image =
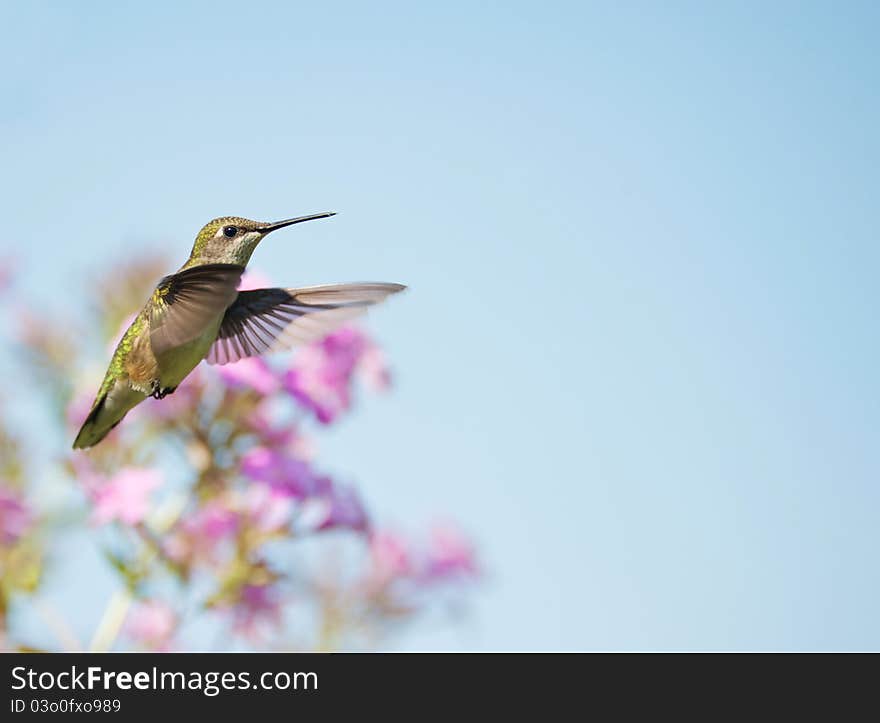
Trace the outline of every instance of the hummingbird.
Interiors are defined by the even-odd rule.
[[[74,450],[95,446],[123,419],[127,412],[148,397],[159,399],[173,393],[182,380],[205,358],[209,364],[224,364],[282,349],[323,337],[337,326],[363,313],[367,308],[407,288],[397,283],[352,283],[293,288],[270,288],[242,291],[236,289],[256,246],[270,233],[295,224],[334,216],[335,212],[324,212],[268,223],[230,216],[212,220],[198,232],[188,260],[176,273],[163,277],[116,347],[98,394],[73,444]]]

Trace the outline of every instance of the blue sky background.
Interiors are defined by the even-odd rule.
[[[366,279],[403,281],[412,289],[370,319],[398,371],[394,394],[368,402],[323,445],[322,458],[358,481],[380,519],[414,527],[437,514],[455,517],[476,534],[491,575],[477,596],[471,620],[457,628],[422,626],[397,641],[405,649],[880,649],[877,509],[880,423],[877,220],[880,156],[875,3],[149,3],[2,3],[0,7],[0,98],[2,233],[0,251],[22,258],[22,286],[61,308],[103,262],[149,244],[183,262],[197,228],[217,214],[271,219],[332,208],[340,216],[274,236],[255,254],[254,264],[287,285]],[[80,589],[98,568],[85,551],[73,557],[60,584]],[[69,592],[72,614],[84,631],[97,619],[93,596]]]

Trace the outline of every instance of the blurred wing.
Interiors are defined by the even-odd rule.
[[[190,268],[162,279],[154,292],[150,321],[150,339],[154,355],[158,356],[198,338],[235,300],[238,294],[237,287],[244,268],[238,265],[224,264],[210,264]]]
[[[226,364],[246,357],[283,349],[321,338],[343,323],[364,313],[367,308],[404,289],[404,285],[388,283],[360,283],[319,286],[296,289],[273,288],[239,292],[237,300],[227,311],[216,340],[205,359],[212,364]]]

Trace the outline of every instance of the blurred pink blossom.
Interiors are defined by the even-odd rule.
[[[131,526],[143,520],[149,509],[151,492],[163,484],[162,474],[156,469],[133,467],[123,467],[104,483],[92,491],[92,495],[94,504],[92,518],[95,523],[104,524],[115,519]]]
[[[126,620],[125,629],[126,635],[146,647],[156,650],[167,650],[177,626],[177,617],[174,611],[168,604],[158,600],[148,600],[135,605],[130,611]]]
[[[320,423],[329,424],[350,408],[352,379],[362,354],[370,345],[364,333],[352,327],[345,327],[305,347],[295,357],[291,368],[284,377],[284,387],[302,405],[314,413]]]
[[[229,387],[233,389],[252,389],[265,396],[271,395],[281,387],[278,377],[266,361],[260,357],[246,357],[236,362],[224,365],[218,367],[218,373],[222,381]]]
[[[285,527],[290,522],[294,503],[290,496],[273,488],[260,485],[252,485],[244,492],[243,503],[248,519],[260,532],[269,533],[277,531]]]
[[[238,512],[227,505],[225,500],[218,498],[208,502],[182,518],[177,531],[166,543],[166,553],[178,562],[194,562],[199,561],[216,562],[218,550],[224,542],[234,537],[238,532],[240,521]]]
[[[391,387],[391,374],[383,351],[377,346],[371,344],[365,349],[360,358],[357,373],[368,389],[374,392],[385,392]]]
[[[0,483],[0,543],[7,544],[14,543],[26,533],[32,522],[32,516],[28,508],[17,494]]]
[[[276,423],[272,413],[274,399],[265,399],[260,402],[246,420],[247,426],[259,437],[262,444],[269,447],[285,449],[295,456],[306,459],[311,456],[311,444],[300,434],[295,424],[290,422]]]
[[[97,491],[105,482],[105,478],[96,471],[91,459],[85,455],[72,455],[70,459],[70,465],[77,480],[82,486],[90,498],[93,498]]]
[[[219,500],[212,500],[199,509],[197,513],[185,521],[189,531],[198,535],[201,539],[215,541],[234,535],[238,527],[238,517],[235,512],[227,507]]]
[[[243,585],[239,592],[237,600],[230,610],[233,621],[233,631],[253,641],[259,641],[279,628],[282,623],[282,605],[276,590],[270,585],[249,585]]]
[[[265,447],[255,447],[247,452],[241,459],[241,471],[253,481],[265,483],[290,497],[301,499],[314,492],[317,479],[309,464],[288,454]]]
[[[385,587],[394,579],[408,576],[413,572],[414,568],[410,543],[405,537],[388,531],[379,531],[372,534],[369,542],[370,564],[368,575],[368,583],[374,587]]]
[[[428,578],[433,579],[456,577],[473,577],[479,574],[474,547],[469,539],[454,525],[446,523],[436,525],[431,529],[428,547],[425,573]]]
[[[328,477],[319,478],[319,485],[322,489],[320,494],[310,498],[306,501],[303,517],[313,530],[348,529],[361,532],[369,531],[369,519],[360,497],[356,490],[351,486],[335,484]]]

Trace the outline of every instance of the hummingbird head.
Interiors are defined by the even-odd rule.
[[[217,218],[207,223],[197,235],[190,258],[190,264],[194,261],[201,263],[233,263],[246,266],[257,244],[267,235],[275,230],[306,221],[325,218],[335,215],[335,212],[323,212],[274,222],[263,222],[232,216]]]

